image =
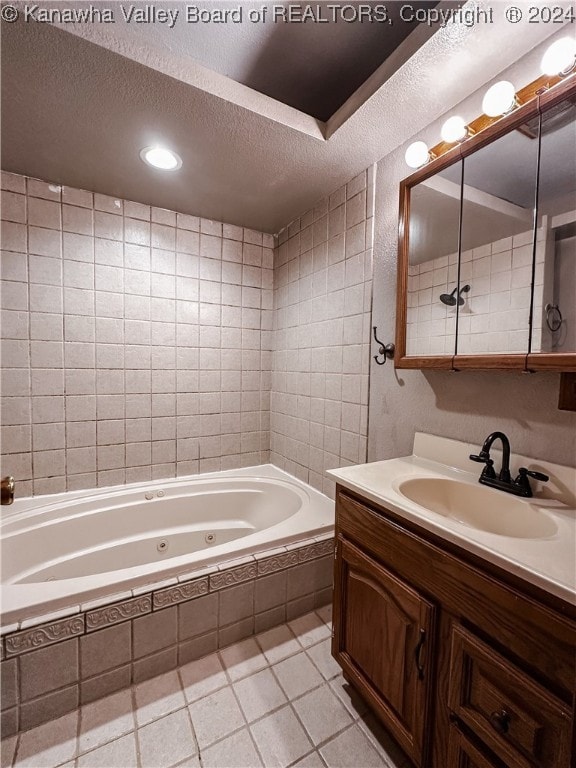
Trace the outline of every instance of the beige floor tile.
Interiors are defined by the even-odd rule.
[[[358,692],[341,676],[330,681],[331,688],[341,701],[354,719],[364,716],[368,710],[368,707]]]
[[[135,733],[133,732],[112,742],[106,744],[90,752],[84,754],[79,757],[77,763],[77,768],[136,768],[138,764],[137,762],[136,743]]]
[[[223,649],[220,653],[221,658],[231,680],[234,681],[260,670],[267,666],[266,658],[253,638],[249,638],[227,648]]]
[[[331,639],[329,638],[307,649],[307,653],[313,661],[325,679],[329,680],[335,677],[341,672],[341,668],[334,659],[331,654]]]
[[[294,764],[293,768],[325,768],[325,764],[322,758],[318,752],[314,751],[300,760]]]
[[[314,690],[294,702],[294,707],[300,719],[314,744],[317,745],[347,726],[352,724],[353,720],[343,705],[327,684],[319,688]]]
[[[201,768],[200,760],[198,755],[196,755],[186,759],[182,762],[175,764],[172,768]]]
[[[113,740],[133,730],[135,726],[132,705],[132,692],[128,689],[81,707],[81,720],[79,750],[83,752]]]
[[[324,682],[323,679],[306,654],[303,652],[282,661],[273,666],[273,670],[277,677],[283,689],[290,700],[308,691]]]
[[[255,637],[270,664],[273,664],[287,657],[296,653],[300,650],[300,645],[287,625],[279,625]]]
[[[141,764],[142,768],[169,768],[196,754],[197,749],[186,708],[170,714],[143,727],[138,730]]]
[[[405,764],[408,759],[406,755],[372,713],[368,712],[358,723],[360,728],[371,742],[374,747],[384,759],[388,763],[394,768],[399,768]]]
[[[12,736],[2,740],[0,744],[0,764],[1,768],[9,768],[12,764],[16,748],[17,736]]]
[[[305,732],[290,707],[286,707],[253,724],[251,730],[266,768],[284,768],[310,751],[312,746]]]
[[[269,669],[265,669],[234,684],[234,688],[242,709],[247,720],[251,722],[259,718],[286,703],[286,697]]]
[[[314,611],[289,622],[289,625],[303,647],[307,647],[316,643],[330,636],[331,632],[329,628]]]
[[[329,768],[368,768],[388,768],[387,764],[374,748],[368,739],[358,726],[354,725],[319,749],[320,753]]]
[[[181,667],[180,672],[185,694],[186,700],[190,703],[228,684],[228,680],[218,654],[214,653],[201,659],[192,662]]]
[[[77,734],[78,712],[74,712],[25,732],[21,734],[16,756],[15,766],[19,768],[52,768],[75,757],[77,753]]]
[[[186,702],[182,690],[179,676],[176,670],[162,675],[158,676],[140,684],[135,687],[136,713],[138,727],[143,725],[184,706]]]
[[[332,621],[332,606],[333,605],[329,604],[317,609],[316,608],[316,612],[320,617],[323,621],[331,627]]]
[[[255,768],[263,766],[249,733],[248,729],[244,729],[202,751],[202,768],[248,768]]]
[[[216,692],[194,703],[189,705],[193,725],[200,749],[201,750],[243,726],[245,721],[231,688],[227,687]]]

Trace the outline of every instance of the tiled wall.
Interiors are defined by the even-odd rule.
[[[271,407],[271,459],[273,463],[332,496],[334,485],[323,473],[327,469],[366,461],[369,364],[370,360],[374,169],[370,168],[281,231],[275,257],[274,307],[274,344]]]
[[[273,237],[258,232],[10,174],[2,174],[2,473],[15,476],[19,496],[93,487],[258,464],[268,460],[273,281]]]
[[[459,311],[458,354],[471,354],[513,352],[527,352],[532,270],[532,230],[462,252],[460,285],[471,285],[470,292],[461,294],[466,301]],[[458,254],[452,254],[409,267],[407,324],[407,354],[412,355],[454,354],[456,308],[445,305],[439,300],[440,294],[449,293],[456,287],[458,271]],[[534,349],[540,349],[542,330],[542,315],[546,245],[546,230],[538,230],[537,236],[533,341]]]

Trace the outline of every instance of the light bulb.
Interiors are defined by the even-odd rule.
[[[418,168],[426,164],[429,160],[429,151],[425,142],[421,141],[416,141],[407,148],[405,155],[405,160],[408,166],[412,168]]]
[[[576,40],[566,37],[556,41],[548,48],[543,57],[541,63],[541,70],[544,75],[551,76],[567,73],[574,66],[576,59]]]
[[[163,170],[178,170],[182,165],[182,160],[177,154],[168,149],[160,147],[147,147],[141,150],[140,155],[141,159],[148,164],[156,168]]]
[[[463,140],[468,134],[468,129],[464,120],[459,116],[452,116],[443,125],[441,131],[441,138],[447,143],[454,143]]]
[[[506,113],[512,109],[515,103],[515,89],[512,83],[508,81],[500,81],[491,87],[486,93],[483,99],[482,106],[483,111],[487,116],[494,117],[498,117]]]

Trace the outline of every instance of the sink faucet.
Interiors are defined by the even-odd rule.
[[[524,467],[519,468],[517,477],[513,481],[510,472],[510,443],[508,437],[502,432],[496,431],[487,436],[479,455],[472,454],[468,457],[473,461],[486,464],[479,478],[480,483],[518,496],[533,497],[532,489],[529,481],[529,477],[545,483],[550,478],[543,473],[529,470]],[[494,462],[490,455],[490,450],[494,442],[499,439],[502,444],[502,462],[500,472],[497,476],[494,467]]]

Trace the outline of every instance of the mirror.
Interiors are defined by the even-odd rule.
[[[526,354],[528,350],[534,232],[538,161],[539,116],[535,117],[464,158],[461,250],[459,291],[464,300],[458,311],[457,355]]]
[[[406,355],[455,355],[456,335],[459,222],[460,216],[461,161],[412,187],[410,198],[410,212],[408,242],[407,312]],[[450,176],[456,176],[457,181],[451,180]]]
[[[438,145],[442,155],[404,180],[400,186],[400,210],[396,347],[395,366],[401,368],[498,368],[502,369],[576,371],[576,77],[570,77],[548,89],[530,83],[529,101],[493,123],[483,115],[471,124],[479,133],[444,152],[445,145]]]
[[[543,113],[541,117],[541,145],[538,212],[538,240],[536,254],[531,352],[556,353],[576,353],[576,96],[564,100]]]

